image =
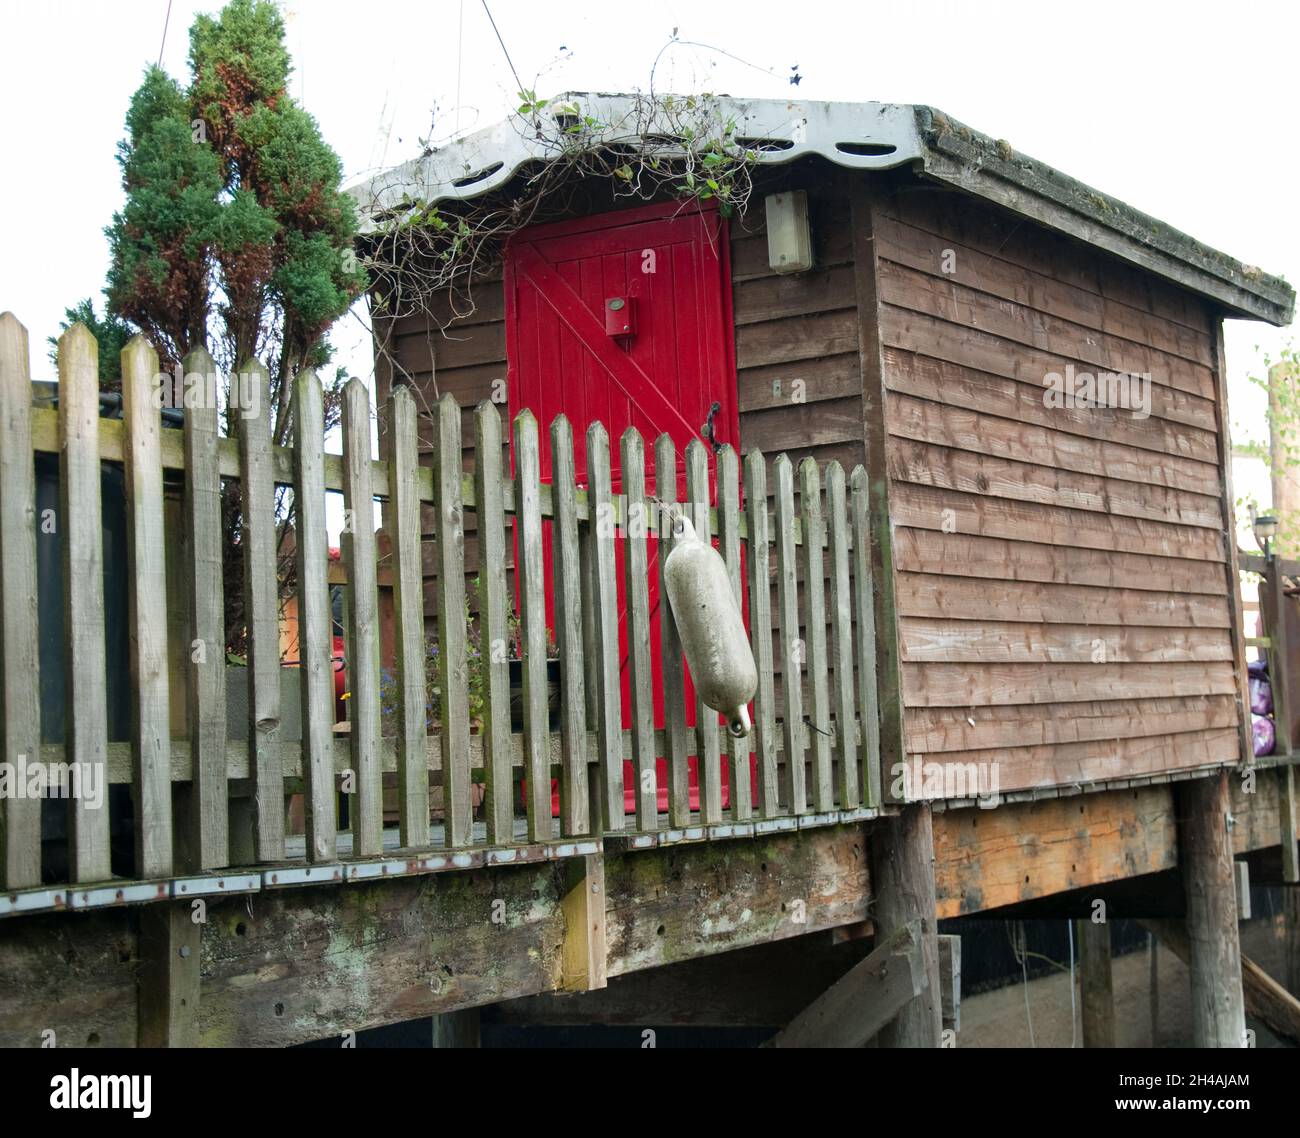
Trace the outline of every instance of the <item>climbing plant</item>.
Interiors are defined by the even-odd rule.
[[[570,212],[601,185],[614,200],[714,202],[724,217],[744,216],[752,191],[752,173],[764,142],[738,135],[738,125],[715,95],[634,94],[616,123],[599,120],[579,95],[547,99],[525,89],[510,121],[542,159],[521,169],[505,189],[475,197],[429,202],[423,186],[415,186],[382,209],[373,202],[374,231],[367,238],[362,260],[372,280],[372,304],[376,315],[394,318],[417,313],[446,312],[446,324],[475,310],[474,285],[497,272],[506,239],[518,230]]]

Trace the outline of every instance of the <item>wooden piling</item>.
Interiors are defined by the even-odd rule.
[[[1229,799],[1226,771],[1181,783],[1176,788],[1180,854],[1187,903],[1186,928],[1190,944],[1189,965],[1194,1046],[1239,1048],[1245,1045],[1245,1019],[1231,838],[1228,827]]]
[[[898,1016],[879,1033],[879,1045],[885,1047],[937,1048],[941,1043],[942,1020],[937,938],[932,813],[928,802],[902,808],[899,813],[871,824],[872,877],[876,901],[873,913],[878,943],[914,921],[919,922],[923,956],[928,981],[922,991],[904,1005]]]
[[[1079,963],[1080,998],[1083,1046],[1087,1048],[1113,1048],[1115,1044],[1115,1029],[1110,924],[1089,919],[1075,921],[1075,933]]]

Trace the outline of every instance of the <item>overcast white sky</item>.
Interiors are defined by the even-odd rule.
[[[1295,51],[1300,39],[1300,5],[1290,1],[1033,3],[896,0],[878,4],[749,0],[707,8],[697,1],[487,0],[522,82],[544,95],[567,90],[623,90],[644,85],[670,34],[723,49],[745,63],[704,47],[673,45],[660,58],[655,87],[783,98],[796,92],[787,79],[794,64],[803,78],[796,93],[807,98],[928,103],[1265,271],[1300,281],[1300,239],[1295,222],[1296,187],[1300,182]],[[145,64],[158,59],[168,0],[0,0],[0,152],[6,159],[0,182],[0,310],[12,308],[32,333],[34,374],[48,375],[44,343],[67,306],[89,294],[100,304],[107,252],[102,230],[122,198],[113,148],[123,133],[123,114]],[[503,117],[516,103],[517,87],[480,0],[291,0],[283,4],[296,71],[292,88],[340,155],[349,179],[418,154],[421,137],[437,141]],[[1245,381],[1292,333],[1234,320],[1227,331],[1235,437],[1262,434],[1262,405]],[[217,11],[221,4],[174,0],[161,61],[174,76],[185,78],[188,28],[196,11]],[[368,375],[369,349],[361,323],[349,319],[335,334],[341,356],[356,372]]]

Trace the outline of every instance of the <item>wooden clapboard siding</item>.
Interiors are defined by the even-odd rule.
[[[1100,409],[1049,408],[1044,404],[1042,382],[1025,382],[918,352],[887,346],[885,354],[887,380],[891,390],[1015,421],[1025,426],[1031,424],[1108,443],[1111,447],[1122,446],[1195,461],[1214,467],[1217,462],[1216,437],[1212,431],[1202,431],[1154,416],[1141,420]],[[941,326],[935,328],[933,341],[923,344],[924,352],[933,352],[947,334]],[[1195,470],[1180,463],[1170,469]],[[1057,446],[1068,445],[1065,440],[1058,440]]]
[[[873,202],[875,280],[879,291],[888,479],[906,753],[951,765],[997,763],[1002,791],[1165,772],[1237,760],[1240,746],[1234,618],[1225,576],[1227,560],[1214,318],[1202,301],[1083,246],[950,192],[899,192]],[[1052,407],[1044,398],[1048,374],[1077,371],[1150,373],[1150,416],[1138,418],[1125,408]],[[912,784],[905,793],[929,798],[953,791]]]
[[[929,756],[922,760],[919,781],[924,789],[925,778],[943,779],[925,797],[985,798],[1014,789],[1057,787],[1100,781],[1165,775],[1176,770],[1236,762],[1238,744],[1236,726],[1203,731],[1180,731],[1158,737],[1146,736],[1114,740],[1098,740],[1037,746],[1008,746],[990,750],[965,752],[941,764]],[[992,770],[997,769],[997,784],[992,783]]]
[[[896,536],[897,568],[902,571],[1015,581],[1033,581],[1059,584],[1220,595],[1223,591],[1213,567],[1195,559],[1079,547],[1060,548],[1044,540],[1022,541],[964,533],[945,533],[938,529],[901,528]]]
[[[1003,259],[1004,244],[993,254],[983,252],[955,232],[948,218],[925,208],[925,203],[917,203],[906,211],[908,218],[894,217],[898,224],[887,227],[880,234],[881,255],[894,265],[927,272],[950,248],[953,252],[951,280],[956,284],[968,286],[993,297],[1016,302],[1055,317],[1176,355],[1207,367],[1213,364],[1212,344],[1204,332],[1119,300],[1102,295],[1093,284],[1090,288],[1026,266],[1036,260],[1037,251],[1033,245],[1015,246],[1010,259]]]
[[[1011,344],[1040,350],[1074,363],[1079,370],[1123,371],[1150,374],[1153,384],[1172,388],[1212,401],[1214,397],[1213,373],[1210,367],[1167,352],[1060,319],[1019,302],[1004,300],[970,287],[882,259],[881,286],[904,307],[954,324],[979,328]]]
[[[1016,270],[1033,272],[1135,310],[1144,322],[1150,317],[1185,326],[1212,344],[1203,303],[1194,295],[1161,278],[1085,248],[1075,240],[1025,222],[1021,217],[952,193],[936,194],[927,189],[919,192],[903,192],[882,202],[882,212],[894,222],[911,225],[946,238],[945,247],[952,247],[954,241],[1005,261]]]
[[[1098,439],[1092,439],[968,407],[952,401],[950,392],[940,391],[935,398],[916,398],[899,392],[887,406],[890,432],[900,437],[1050,468],[1125,481],[1189,491],[1218,500],[1218,471],[1214,465],[1167,455],[1154,455],[1151,451]],[[1042,408],[1041,393],[1037,405],[1046,418],[1056,413],[1054,409]]]
[[[1202,527],[1217,531],[1222,525],[1221,505],[1216,497],[1098,476],[1082,475],[1055,467],[1003,459],[995,456],[895,438],[890,447],[889,472],[892,479],[976,493],[982,495]],[[980,424],[980,435],[992,438],[1000,433],[999,423],[987,421]]]
[[[815,269],[806,273],[781,275],[769,268],[765,216],[759,207],[731,227],[731,258],[741,452],[759,448],[770,461],[783,451],[796,463],[811,456],[821,468],[836,460],[848,471],[864,460],[862,421],[862,380],[858,349],[858,316],[848,197],[840,185],[824,179],[806,184],[814,250]]]
[[[1222,564],[1224,545],[1223,534],[1213,531],[1079,509],[1051,507],[1037,503],[995,498],[975,492],[960,492],[929,486],[895,483],[891,491],[891,515],[894,523],[947,533],[968,534],[1023,540],[1028,539],[1065,547],[1152,554]]]
[[[945,707],[923,707],[910,710],[907,721],[907,748],[909,753],[963,752],[1004,747],[1051,745],[1082,741],[1123,739],[1143,735],[1163,736],[1190,730],[1194,731],[1231,726],[1238,718],[1232,696],[1216,696],[1160,697],[1038,705],[1038,716],[1026,721],[1021,705],[992,705],[956,710]]]

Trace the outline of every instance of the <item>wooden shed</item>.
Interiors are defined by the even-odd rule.
[[[1296,1003],[1239,952],[1237,882],[1298,882],[1295,609],[1285,601],[1295,562],[1256,556],[1276,697],[1277,751],[1228,777],[1250,751],[1220,321],[1227,315],[1287,323],[1293,290],[924,107],[565,95],[358,186],[371,262],[378,393],[354,378],[343,392],[343,455],[324,454],[325,388],[310,368],[294,377],[292,445],[272,446],[269,394],[224,438],[213,407],[187,408],[182,426],[158,418],[155,355],[141,337],[123,352],[122,420],[102,417],[95,337],[79,324],[62,337],[56,409],[31,383],[27,332],[0,312],[0,515],[4,542],[0,706],[7,752],[131,797],[127,832],[83,794],[0,794],[0,1043],[287,1045],[432,1015],[438,1040],[475,1028],[482,1005],[534,1022],[747,1024],[777,1030],[773,1043],[939,1047],[956,1042],[960,951],[936,921],[971,914],[1089,919],[1098,900],[1159,923],[1161,940],[1189,963],[1193,1042],[1241,1047],[1247,1012],[1299,1039]],[[672,605],[658,603],[665,518],[686,511],[719,542],[759,665],[752,735],[736,740],[691,696]],[[222,636],[221,484],[239,482],[249,666],[189,654]],[[1103,1045],[1110,998],[1110,927],[1081,919],[1084,1045]],[[298,668],[280,669],[277,503],[292,490]],[[128,665],[121,730],[105,714],[106,612],[121,614]],[[126,573],[102,573],[105,479],[121,480]],[[327,546],[326,500],[339,492],[354,519],[382,504],[385,532],[350,526],[336,564]],[[334,598],[345,613],[346,731],[336,731]],[[42,703],[47,642],[61,646],[68,694]],[[60,544],[31,526],[57,488]],[[372,454],[371,394],[379,395],[381,457]]]
[[[1249,753],[1221,326],[1227,315],[1287,324],[1294,308],[1292,288],[927,107],[715,99],[707,111],[752,158],[752,187],[743,216],[670,190],[631,195],[620,177],[596,177],[565,158],[564,130],[580,119],[594,124],[602,145],[685,162],[691,148],[638,97],[564,96],[532,122],[507,122],[380,175],[357,191],[374,228],[397,254],[374,322],[380,401],[393,381],[409,383],[429,400],[451,393],[467,412],[483,398],[532,409],[543,424],[562,411],[581,429],[591,419],[684,443],[702,432],[747,451],[865,464],[873,486],[880,709],[887,798],[962,798],[1147,776],[1234,763]],[[433,208],[444,219],[471,216],[487,202],[501,215],[526,203],[529,223],[503,226],[499,254],[476,265],[474,282],[439,290],[413,288],[401,226]],[[789,260],[807,238],[812,264],[792,272]]]

